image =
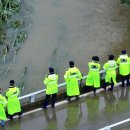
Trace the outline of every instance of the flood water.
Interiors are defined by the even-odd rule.
[[[122,49],[127,49],[129,55],[130,53],[130,42],[129,44],[130,28],[129,22],[130,20],[130,6],[120,4],[119,0],[25,0],[27,6],[31,8],[31,13],[28,14],[32,21],[32,25],[28,33],[28,37],[23,46],[17,55],[15,63],[12,64],[10,70],[7,75],[0,81],[0,86],[7,88],[10,79],[14,79],[18,83],[20,82],[21,76],[24,71],[25,67],[28,66],[26,79],[26,83],[23,92],[23,94],[42,89],[44,87],[42,81],[45,76],[48,72],[48,66],[54,67],[56,71],[60,76],[59,81],[63,83],[63,76],[68,66],[69,60],[74,60],[76,65],[81,71],[85,76],[87,73],[87,64],[91,59],[92,55],[99,55],[102,65],[107,59],[107,55],[111,53],[115,54],[117,57]],[[8,62],[6,64],[10,65],[12,63]]]

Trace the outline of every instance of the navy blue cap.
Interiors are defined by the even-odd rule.
[[[122,54],[126,54],[126,50],[122,50],[122,52],[121,50]]]

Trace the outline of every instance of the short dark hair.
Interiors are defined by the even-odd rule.
[[[70,67],[74,67],[74,61],[69,61],[69,65]]]
[[[92,59],[94,61],[99,61],[99,57],[97,56],[93,56]]]
[[[54,68],[50,67],[49,66],[49,71],[50,73],[54,73]]]
[[[14,85],[15,81],[14,80],[10,80],[10,82],[9,82],[11,86]]]
[[[115,55],[112,54],[108,55],[108,59],[111,60],[115,59],[114,58],[114,56]]]

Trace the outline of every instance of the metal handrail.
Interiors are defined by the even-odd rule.
[[[127,119],[114,124],[107,126],[103,128],[97,130],[112,130],[110,129],[114,127],[122,124],[130,121],[130,118]]]
[[[42,89],[44,90],[41,90],[34,92],[31,93],[18,98],[21,100],[24,99],[29,98],[31,103],[35,102],[35,96],[39,94],[43,93],[47,90],[46,89]],[[66,83],[62,83],[58,85],[58,88],[62,87],[66,85]],[[99,74],[103,74],[105,71],[105,70],[103,70],[99,72],[101,73]],[[84,75],[82,79],[86,79],[87,78],[87,74],[85,77]],[[102,76],[101,75],[101,77],[102,77]]]

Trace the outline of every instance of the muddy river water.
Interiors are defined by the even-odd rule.
[[[11,67],[10,71],[8,73],[0,82],[0,87],[8,87],[8,83],[10,79],[14,79],[18,83],[20,79],[25,67],[28,66],[28,71],[26,79],[26,83],[24,87],[23,94],[42,89],[44,87],[42,82],[43,78],[48,72],[48,66],[54,67],[56,71],[60,76],[59,81],[63,83],[63,76],[68,66],[69,60],[74,60],[77,67],[81,70],[84,75],[86,75],[88,71],[87,64],[91,59],[92,55],[99,55],[102,65],[107,59],[107,55],[111,53],[115,54],[116,59],[122,49],[127,49],[128,54],[130,54],[130,45],[129,41],[130,33],[130,23],[129,25],[130,17],[130,6],[120,4],[120,0],[25,0],[26,4],[33,10],[29,15],[32,21],[32,25],[29,31],[27,40],[25,41],[24,45],[16,56],[16,60]],[[8,65],[12,63],[7,62]]]

